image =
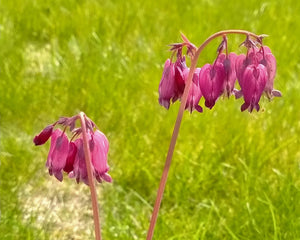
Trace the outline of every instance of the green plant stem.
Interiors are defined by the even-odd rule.
[[[196,67],[200,54],[205,47],[214,39],[221,36],[229,34],[242,34],[247,36],[251,36],[255,38],[259,38],[259,36],[253,33],[247,31],[241,30],[225,30],[216,33],[212,35],[204,41],[196,51],[194,55],[191,59],[191,64],[189,74],[186,83],[183,95],[182,94],[181,102],[178,113],[174,128],[169,147],[166,159],[164,168],[160,182],[159,188],[158,190],[156,199],[151,218],[147,236],[146,240],[150,240],[152,239],[156,222],[163,195],[171,163],[180,127],[187,100],[188,94],[191,86],[193,75],[196,69]]]
[[[93,214],[95,230],[95,239],[97,240],[101,240],[100,222],[99,217],[99,212],[98,208],[97,195],[94,182],[92,169],[91,162],[91,158],[86,130],[86,126],[85,115],[83,112],[80,112],[79,117],[80,117],[81,127],[82,129],[83,143],[85,158],[87,170],[89,187],[90,187],[92,206],[93,210]]]

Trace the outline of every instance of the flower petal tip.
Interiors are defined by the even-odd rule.
[[[272,90],[272,94],[271,92],[272,96],[277,97],[282,97],[282,93],[278,90]]]
[[[195,106],[195,110],[196,110],[201,113],[203,112],[203,108],[201,106],[197,105]]]
[[[210,109],[212,109],[214,107],[215,103],[215,101],[205,101],[205,106]]]
[[[246,111],[244,110],[248,109],[249,105],[248,103],[243,103],[245,104],[242,104],[241,108],[241,112]]]
[[[57,172],[55,172],[54,175],[57,179],[58,180],[61,182],[63,181],[63,175],[61,171]]]
[[[102,175],[103,180],[107,182],[112,183],[112,181],[113,181],[111,176],[107,173],[106,173]]]
[[[233,93],[236,99],[238,99],[242,97],[243,95],[242,91],[240,90],[234,89]]]

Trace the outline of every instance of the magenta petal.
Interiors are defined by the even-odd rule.
[[[62,181],[62,176],[61,172],[62,170],[65,166],[69,148],[69,141],[67,137],[60,129],[57,129],[52,133],[51,138],[51,142],[50,149],[47,160],[46,165],[49,169],[49,173],[55,175],[58,180]]]
[[[200,113],[204,112],[203,111],[203,108],[201,106],[197,105],[193,107],[196,108],[194,109]]]
[[[275,74],[276,76],[276,60],[269,47],[265,46],[263,46],[262,49],[263,55],[264,53],[263,59],[259,62],[261,63],[267,68],[268,76],[267,82],[265,87],[264,91],[269,99],[270,99],[273,97],[280,97],[281,95],[280,91],[276,90],[273,89]]]
[[[110,183],[113,181],[111,176],[107,173],[105,173],[101,175],[96,173],[95,175],[96,179],[99,183],[103,182],[103,180]]]
[[[242,90],[240,90],[234,89],[233,92],[235,96],[236,99],[238,99],[242,97],[243,95]]]
[[[167,59],[164,66],[164,69],[161,81],[159,85],[159,103],[167,109],[169,109],[170,103],[170,99],[171,99],[176,96],[175,95],[176,91],[175,87],[175,76],[174,63],[172,63],[170,59]]]
[[[86,165],[84,151],[83,146],[83,142],[82,138],[79,138],[74,141],[74,142],[76,146],[77,150],[76,156],[75,156],[73,172],[70,172],[69,175],[70,178],[76,178],[77,183],[79,183],[81,181],[88,185],[88,178]]]
[[[243,103],[241,107],[241,110],[242,112],[246,110],[246,108],[247,110],[250,104],[248,103]]]
[[[74,167],[74,163],[77,151],[77,148],[74,142],[70,142],[69,146],[69,150],[68,155],[66,160],[66,164],[64,168],[63,169],[64,171],[68,173],[72,171]]]
[[[215,102],[219,97],[222,94],[224,81],[225,77],[225,71],[223,65],[217,62],[213,65],[213,66],[209,64],[205,64],[202,68],[200,72],[200,88],[204,98],[205,98],[205,106],[209,108],[212,108],[215,104]]]
[[[269,78],[270,79],[273,81],[275,77],[276,73],[276,60],[273,54],[269,53],[265,55],[265,58],[267,63],[267,67]]]
[[[246,56],[243,54],[236,56],[235,65],[236,77],[238,80],[240,86],[242,89],[243,81],[242,83],[243,75],[243,74],[247,65],[246,60]]]
[[[271,51],[269,47],[268,46],[264,46],[262,47],[263,49],[264,54],[272,53],[271,52]]]
[[[276,74],[276,60],[273,54],[269,53],[265,55],[265,58],[268,75],[268,79],[265,87],[265,91],[268,98],[271,98],[272,96],[273,87],[274,83],[274,79]]]
[[[267,69],[261,63],[257,66],[251,65],[246,68],[243,77],[243,85],[242,89],[245,102],[244,108],[242,105],[242,112],[247,105],[250,112],[251,112],[254,108],[259,109],[259,107],[258,103],[265,87],[267,80],[268,76],[267,73]]]
[[[212,83],[210,79],[210,73],[212,66],[210,64],[206,64],[201,68],[200,75],[200,88],[203,95],[206,98],[210,96],[210,90],[212,86]]]
[[[45,143],[50,137],[53,131],[53,125],[49,125],[43,129],[39,134],[40,135],[35,136],[33,140],[34,144],[37,145],[41,145]]]
[[[109,143],[106,137],[103,133],[98,130],[96,130],[93,135],[94,147],[92,152],[91,150],[92,163],[97,174],[101,175],[105,173],[109,170],[109,167],[107,163],[107,156],[109,147]]]
[[[63,175],[61,171],[56,171],[58,172],[54,172],[53,174],[61,183],[63,179]]]
[[[184,91],[185,85],[185,81],[183,72],[187,69],[188,69],[186,65],[185,58],[186,57],[182,57],[177,59],[174,66],[175,70],[175,95],[172,100],[173,102],[180,98],[181,98],[182,95]]]
[[[235,53],[231,53],[227,56],[223,53],[218,56],[217,60],[216,60],[218,64],[223,65],[225,73],[223,84],[223,88],[222,92],[223,92],[225,96],[230,97],[230,96],[233,92],[234,87],[236,79],[236,75],[235,64],[237,56]]]
[[[200,89],[205,99],[205,106],[210,108],[213,107],[214,103],[210,104],[209,101],[209,100],[211,97],[211,90],[213,85],[210,74],[212,67],[210,64],[205,64],[201,69],[199,78],[200,84]]]
[[[236,74],[235,67],[237,56],[235,53],[230,53],[228,57],[228,61],[224,62],[225,69],[226,75],[224,86],[225,92],[228,97],[229,97],[229,95],[233,93],[234,88],[236,80]]]
[[[203,111],[201,106],[198,105],[202,95],[200,88],[199,78],[200,70],[201,70],[200,68],[196,68],[195,72],[194,72],[191,86],[189,92],[185,109],[187,109],[191,112],[194,110],[198,110],[196,111],[201,112]],[[184,70],[184,75],[185,81],[186,81],[189,74],[189,70],[188,68]]]

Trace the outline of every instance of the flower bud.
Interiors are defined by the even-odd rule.
[[[45,143],[50,137],[53,131],[53,125],[49,125],[43,129],[39,134],[34,137],[33,141],[36,146],[39,145],[41,145]]]

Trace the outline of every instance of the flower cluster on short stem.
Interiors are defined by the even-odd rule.
[[[237,98],[244,97],[244,103],[241,107],[241,111],[247,110],[251,113],[253,109],[260,110],[259,102],[263,92],[269,98],[282,96],[280,91],[273,89],[275,75],[276,73],[276,60],[269,47],[263,45],[262,40],[264,35],[257,36],[251,35],[246,35],[246,39],[242,44],[247,48],[247,53],[238,55],[234,52],[228,53],[228,43],[226,34],[223,34],[223,38],[217,49],[217,56],[212,64],[208,63],[200,68],[196,68],[194,72],[191,86],[189,91],[185,108],[191,112],[195,110],[202,113],[203,109],[198,103],[203,96],[205,100],[205,106],[210,109],[214,107],[217,100],[223,95],[229,97],[234,94]],[[171,44],[172,56],[176,56],[176,60],[173,63],[172,58],[166,60],[162,77],[159,86],[159,103],[168,110],[171,102],[181,100],[190,69],[186,64],[186,57],[193,58],[197,48],[182,34],[183,42]],[[235,89],[236,79],[239,84],[240,90]],[[184,46],[187,48],[187,55],[182,54]]]
[[[83,136],[83,128],[81,127],[76,128],[76,121],[80,119],[79,115],[71,117],[62,117],[54,123],[46,127],[36,136],[34,138],[33,142],[37,145],[41,145],[51,139],[50,150],[47,159],[46,166],[48,169],[50,175],[54,175],[59,181],[63,181],[63,171],[67,173],[70,178],[75,178],[78,184],[81,181],[88,185],[89,183],[84,149]],[[94,122],[85,115],[84,116],[85,123],[85,133],[88,138],[89,149],[91,157],[91,166],[93,175],[98,182],[106,181],[111,183],[112,179],[108,173],[109,167],[107,161],[107,156],[109,148],[109,143],[105,135],[99,130],[97,128]],[[72,137],[69,139],[66,133],[67,128],[69,128]],[[63,130],[58,127],[61,126]]]

